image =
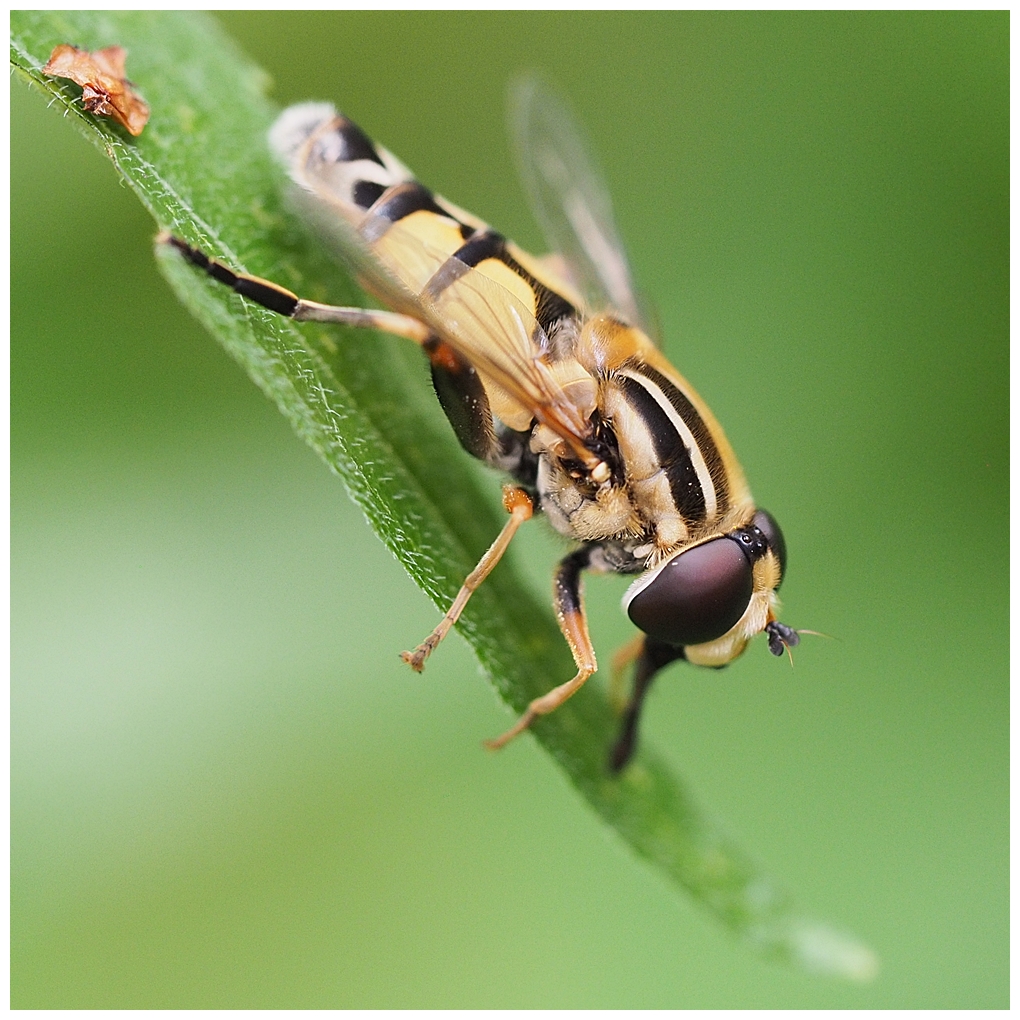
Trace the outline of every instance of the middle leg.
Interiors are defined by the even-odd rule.
[[[524,490],[514,486],[506,485],[503,491],[505,508],[511,516],[498,536],[465,580],[451,606],[435,629],[430,634],[413,652],[407,651],[401,653],[401,658],[417,672],[421,672],[428,657],[458,620],[470,597],[494,568],[506,550],[520,525],[532,517],[533,509],[532,500]]]
[[[595,653],[590,639],[581,591],[581,571],[590,565],[591,551],[585,548],[570,554],[560,562],[554,578],[554,600],[558,622],[571,650],[577,669],[576,675],[570,680],[554,688],[546,694],[532,701],[518,721],[502,735],[485,743],[491,751],[501,748],[529,727],[538,717],[552,712],[577,692],[597,669]]]

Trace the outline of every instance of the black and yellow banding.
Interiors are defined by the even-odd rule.
[[[538,279],[513,256],[509,243],[506,238],[492,230],[474,231],[465,224],[461,224],[462,231],[472,231],[463,245],[452,253],[448,262],[429,280],[428,293],[433,299],[471,270],[478,270],[488,259],[497,262],[518,276],[532,290],[535,317],[545,333],[550,335],[557,323],[565,319],[576,319],[579,315],[578,309],[563,296]]]
[[[561,319],[579,316],[578,303],[542,266],[484,223],[426,188],[384,147],[374,144],[346,117],[323,104],[309,104],[289,112],[291,120],[274,129],[273,142],[290,165],[293,178],[303,187],[328,199],[369,244],[388,269],[416,295],[427,286],[434,296],[462,276],[466,266],[491,277],[520,299],[547,333]],[[395,225],[437,256],[438,264],[422,278],[415,267],[401,263],[402,252],[392,251],[386,241],[387,226]]]
[[[783,572],[782,537],[770,517],[759,528],[772,551],[752,562],[732,544],[760,518],[728,439],[707,406],[634,321],[638,316],[622,251],[603,251],[616,235],[603,209],[567,209],[577,194],[554,185],[579,244],[601,280],[624,308],[585,306],[574,281],[595,305],[601,298],[575,262],[531,256],[480,220],[428,189],[396,158],[328,104],[304,104],[285,111],[269,135],[313,214],[353,266],[358,282],[393,312],[309,302],[273,282],[237,271],[169,233],[159,237],[199,269],[253,303],[297,321],[315,321],[385,331],[417,342],[429,359],[434,389],[461,444],[472,455],[509,474],[516,484],[504,489],[509,521],[469,575],[439,625],[405,660],[417,671],[459,618],[470,597],[502,557],[518,528],[538,507],[563,536],[582,546],[561,560],[554,578],[555,615],[575,661],[576,675],[530,703],[515,725],[488,745],[499,748],[575,694],[597,668],[582,599],[581,577],[585,570],[641,574],[628,593],[631,618],[646,634],[630,651],[637,677],[610,766],[618,770],[633,754],[641,707],[654,675],[675,659],[719,667],[740,655],[750,638],[764,629],[777,655],[796,643],[798,633],[774,620],[775,592]],[[703,559],[713,568],[696,576]],[[715,589],[728,596],[720,609]]]

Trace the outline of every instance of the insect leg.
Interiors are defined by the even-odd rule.
[[[610,753],[609,764],[612,772],[619,772],[631,759],[636,749],[638,724],[644,700],[653,680],[666,665],[685,656],[682,647],[674,646],[645,637],[638,655],[632,696],[624,711],[620,734]]]
[[[591,553],[589,549],[582,549],[567,556],[561,561],[554,577],[554,599],[558,622],[571,650],[578,671],[572,679],[554,688],[546,694],[532,701],[520,719],[504,734],[485,743],[490,750],[499,749],[530,726],[538,717],[552,712],[578,691],[597,668],[595,653],[590,638],[582,600],[581,571],[590,564]]]
[[[423,346],[432,336],[429,327],[413,317],[393,312],[328,305],[302,299],[282,286],[258,277],[238,273],[184,241],[167,233],[161,233],[157,239],[157,243],[167,244],[175,248],[191,263],[218,281],[230,287],[239,294],[270,310],[298,321],[315,321],[341,324],[353,327],[374,329],[410,339]]]
[[[499,561],[520,525],[532,517],[533,507],[532,499],[522,489],[508,485],[503,488],[504,505],[511,516],[498,536],[466,579],[448,611],[435,629],[413,652],[404,651],[400,657],[417,672],[421,672],[427,658],[456,622],[461,614],[471,595],[482,583]]]
[[[645,634],[639,634],[614,652],[611,662],[609,693],[610,704],[618,714],[622,714],[626,709],[628,701],[624,686],[627,673],[643,652],[645,638]]]
[[[170,245],[182,254],[186,260],[243,296],[270,310],[298,321],[317,321],[378,330],[409,339],[420,345],[431,362],[433,384],[439,401],[461,444],[472,455],[510,473],[525,484],[533,484],[534,478],[527,475],[527,443],[497,435],[484,386],[475,369],[454,351],[451,346],[434,335],[427,325],[414,317],[388,311],[328,305],[301,299],[286,288],[261,278],[235,272],[222,263],[177,237],[164,232],[157,239],[157,243]]]

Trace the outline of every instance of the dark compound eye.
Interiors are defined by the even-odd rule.
[[[741,617],[749,604],[753,588],[751,563],[737,542],[722,536],[681,553],[668,562],[651,581],[632,596],[626,606],[629,617],[638,627],[651,637],[673,645],[694,645],[713,640],[725,634]]]
[[[779,560],[781,569],[781,576],[785,577],[787,566],[787,554],[785,542],[781,529],[776,521],[769,512],[763,509],[758,509],[752,522],[764,535],[768,542],[769,546]]]

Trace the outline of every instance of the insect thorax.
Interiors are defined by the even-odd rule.
[[[536,486],[543,509],[556,531],[579,541],[616,543],[617,559],[640,570],[681,547],[746,523],[755,512],[743,476],[721,429],[693,389],[661,356],[642,332],[608,317],[597,317],[583,324],[568,356],[553,360],[552,368],[565,376],[577,372],[576,391],[582,400],[585,380],[592,388],[587,414],[593,447],[612,470],[608,484],[598,485],[589,478],[552,430],[538,424],[533,431],[529,445],[537,458]]]

